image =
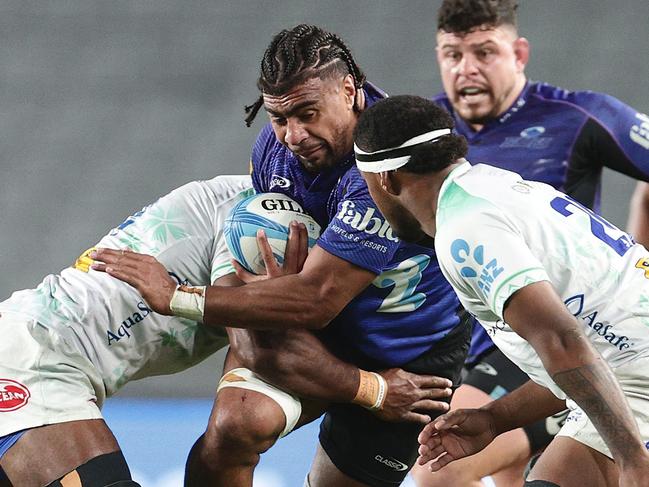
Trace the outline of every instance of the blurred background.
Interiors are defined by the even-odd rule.
[[[434,54],[435,18],[440,1],[355,0],[209,1],[154,0],[108,1],[93,0],[1,1],[0,9],[0,300],[20,288],[34,287],[46,275],[70,265],[78,255],[132,213],[186,181],[247,172],[250,147],[265,120],[263,112],[249,130],[243,123],[243,106],[254,102],[260,57],[274,33],[301,22],[315,23],[341,35],[370,79],[392,94],[411,93],[429,97],[441,90]],[[649,57],[649,3],[645,0],[535,0],[520,0],[520,33],[529,39],[533,48],[527,76],[569,88],[608,92],[641,111],[649,112]],[[105,410],[143,486],[181,486],[182,464],[189,446],[204,427],[223,358],[219,354],[190,371],[171,377],[148,379],[129,384]],[[264,457],[255,487],[284,487],[300,485],[309,465],[318,432],[314,426],[291,436]],[[603,198],[603,215],[624,228],[633,181],[606,171]]]

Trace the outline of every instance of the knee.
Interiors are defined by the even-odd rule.
[[[235,400],[219,401],[211,417],[204,437],[202,450],[209,455],[222,451],[247,451],[262,453],[272,446],[280,435],[284,427],[286,420],[283,411],[275,401],[261,394],[242,389],[235,389],[235,394],[231,394],[233,389],[227,390],[228,396],[237,396]]]

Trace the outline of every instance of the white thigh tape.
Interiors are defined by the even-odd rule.
[[[280,407],[285,414],[286,422],[285,427],[280,436],[280,438],[286,435],[292,431],[300,417],[302,409],[300,400],[296,397],[286,392],[281,390],[265,381],[250,370],[246,368],[235,368],[224,375],[218,383],[217,392],[226,387],[233,387],[251,390],[265,395],[275,401]]]

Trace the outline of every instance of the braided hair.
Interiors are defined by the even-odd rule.
[[[274,36],[264,54],[261,64],[261,74],[257,82],[257,86],[261,92],[273,95],[280,95],[313,77],[324,79],[337,75],[352,75],[355,87],[359,90],[365,81],[365,75],[356,63],[349,49],[340,37],[317,26],[301,24],[289,30],[283,30]],[[245,107],[246,114],[245,123],[249,128],[263,104],[263,94],[252,104]],[[354,110],[360,111],[355,99]]]

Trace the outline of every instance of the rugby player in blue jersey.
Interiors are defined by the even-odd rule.
[[[300,272],[240,286],[206,289],[203,321],[285,332],[231,332],[232,348],[226,370],[243,364],[280,387],[292,375],[311,377],[302,387],[290,389],[304,397],[322,397],[321,384],[337,379],[320,371],[319,344],[305,328],[318,329],[317,336],[339,357],[371,372],[399,366],[408,371],[445,377],[457,384],[468,343],[471,325],[453,292],[441,274],[429,238],[412,244],[399,241],[376,208],[354,163],[352,133],[361,110],[385,95],[366,80],[342,39],[316,26],[300,25],[275,36],[264,54],[259,82],[260,98],[250,109],[248,123],[263,105],[271,120],[261,131],[253,148],[251,164],[254,188],[259,192],[282,192],[294,198],[325,229]],[[244,383],[249,374],[238,369],[224,375],[207,431],[195,447],[188,462],[187,485],[252,486],[252,473],[261,453],[294,426],[324,415],[320,430],[320,446],[305,484],[314,487],[399,486],[417,457],[417,437],[422,425],[415,422],[386,422],[376,402],[364,402],[365,408],[354,405],[312,405],[303,408],[299,420]],[[167,314],[175,287],[169,283],[163,270],[156,270],[133,255],[115,255],[103,254],[112,267],[111,273],[136,285],[153,308]],[[273,359],[273,349],[300,351],[304,364],[290,369]],[[422,419],[439,414],[423,400],[412,419]],[[383,387],[366,372],[359,379],[371,388]]]
[[[529,41],[517,34],[516,0],[445,0],[438,11],[437,57],[444,89],[434,100],[453,114],[457,132],[465,136],[469,143],[468,159],[474,164],[482,162],[515,171],[527,179],[548,183],[598,212],[600,207],[601,176],[603,166],[641,180],[649,180],[649,118],[609,95],[591,92],[570,92],[544,83],[527,80],[524,71],[529,58]],[[434,487],[452,485],[478,486],[482,477],[491,474],[498,487],[522,485],[522,474],[530,455],[546,446],[557,431],[561,415],[506,434],[478,455],[452,464],[433,475],[418,466],[412,470],[419,487]],[[482,327],[475,326],[468,362],[469,374],[454,396],[452,407],[477,407],[515,388],[528,378],[493,345]],[[646,186],[642,182],[635,194],[630,228],[639,242],[649,244]]]

